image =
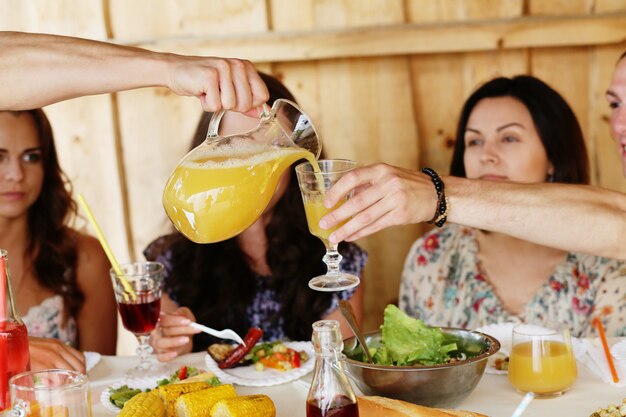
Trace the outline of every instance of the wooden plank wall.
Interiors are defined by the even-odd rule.
[[[236,56],[251,59],[264,71],[271,72],[284,81],[319,126],[327,156],[355,158],[361,165],[381,161],[409,168],[428,166],[447,172],[457,116],[464,98],[479,84],[495,76],[529,73],[544,79],[564,95],[578,115],[586,135],[592,160],[594,184],[626,192],[614,145],[608,133],[608,107],[603,96],[616,60],[626,48],[626,0],[279,0],[84,0],[78,1],[41,0],[0,0],[0,29],[57,33],[138,45],[172,52]],[[148,89],[77,99],[47,107],[54,127],[62,163],[77,190],[86,196],[121,262],[138,258],[147,243],[170,228],[160,204],[162,188],[170,171],[185,152],[201,110],[194,99],[177,97],[164,89]],[[412,241],[424,231],[422,225],[393,228],[359,242],[369,251],[370,259],[366,272],[366,329],[373,329],[381,322],[383,306],[395,300],[404,257]],[[119,351],[128,352],[126,338]]]

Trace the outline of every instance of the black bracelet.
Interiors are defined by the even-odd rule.
[[[421,170],[424,173],[428,175],[431,179],[436,190],[438,199],[437,206],[434,217],[427,223],[434,224],[438,227],[442,227],[445,223],[447,219],[447,215],[449,208],[449,204],[447,199],[445,195],[445,185],[438,174],[431,168],[426,167]]]

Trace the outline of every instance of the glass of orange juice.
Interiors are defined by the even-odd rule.
[[[30,371],[13,376],[10,381],[10,391],[12,409],[1,412],[0,416],[13,417],[92,417],[90,388],[87,376],[78,372],[70,370],[51,369],[39,371]]]
[[[559,396],[571,388],[577,377],[577,369],[569,329],[560,323],[529,324],[525,323],[513,327],[512,344],[512,350],[510,356],[508,374],[509,380],[514,387],[521,392],[532,392],[538,397],[550,397]]]
[[[309,288],[320,291],[338,291],[352,288],[358,285],[360,281],[357,276],[340,271],[339,267],[342,257],[338,252],[336,243],[330,243],[328,239],[331,233],[344,223],[339,224],[333,228],[325,230],[319,227],[319,222],[321,218],[341,205],[342,201],[332,208],[326,208],[324,204],[325,192],[333,186],[342,176],[356,167],[356,163],[350,160],[342,159],[317,160],[319,170],[309,162],[304,162],[295,167],[300,188],[309,229],[310,233],[322,240],[326,248],[326,253],[323,260],[327,267],[327,273],[309,280]]]

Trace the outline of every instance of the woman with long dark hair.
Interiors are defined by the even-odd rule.
[[[31,341],[31,368],[70,368],[84,371],[84,357],[76,349],[99,352],[103,354],[114,354],[116,343],[116,306],[108,273],[109,263],[97,240],[82,234],[68,226],[76,212],[76,207],[71,195],[70,185],[59,165],[49,120],[41,109],[15,112],[0,112],[0,246],[8,251],[12,283],[18,311],[26,324]]]
[[[492,323],[549,320],[567,325],[574,336],[587,336],[593,333],[592,318],[599,317],[612,336],[626,336],[626,324],[621,313],[626,307],[623,270],[626,262],[552,248],[499,233],[455,225],[445,225],[426,234],[413,245],[406,260],[400,291],[400,307],[408,313],[421,318],[431,325],[459,327],[472,329]],[[511,78],[496,78],[482,85],[465,102],[460,117],[450,173],[455,176],[494,182],[589,184],[589,164],[582,131],[572,109],[557,92],[537,78],[530,76],[518,76]]]
[[[343,320],[337,308],[339,299],[350,300],[360,320],[362,313],[362,288],[327,294],[310,290],[307,284],[310,278],[325,273],[326,267],[321,260],[325,252],[323,243],[309,232],[297,179],[293,167],[284,174],[270,203],[258,221],[236,237],[218,243],[201,245],[191,242],[178,232],[157,239],[144,251],[147,259],[162,262],[166,269],[166,295],[162,301],[162,310],[169,313],[161,316],[159,327],[152,335],[152,344],[161,360],[168,360],[185,352],[204,350],[214,339],[188,326],[190,319],[217,329],[231,328],[243,336],[252,325],[264,329],[264,340],[310,340],[312,323],[323,318]],[[344,257],[341,269],[360,276],[367,256],[356,244],[341,244],[339,250]],[[227,111],[221,122],[221,133],[230,134],[244,132],[257,126],[258,119]],[[279,98],[294,99],[290,92],[274,77],[260,74],[270,93],[269,105]],[[191,148],[195,147],[205,140],[211,114],[206,113],[201,116]],[[347,336],[348,329],[346,324],[342,330]]]
[[[449,201],[446,219],[450,222],[503,233],[550,247],[626,260],[626,194],[602,188],[579,184],[490,182],[441,175]],[[330,237],[331,242],[350,241],[367,236],[390,226],[424,222],[432,218],[434,210],[439,209],[438,196],[428,175],[418,171],[380,164],[357,169],[344,176],[327,194],[327,205],[332,206],[353,189],[358,196],[321,219],[321,226],[328,228],[344,223]],[[610,128],[622,165],[624,178],[626,175],[626,51],[619,58],[606,93],[606,98],[610,108]]]

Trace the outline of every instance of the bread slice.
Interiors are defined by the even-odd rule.
[[[487,416],[477,413],[464,410],[454,410],[446,409],[445,411],[448,413],[458,417],[487,417]]]
[[[451,410],[432,408],[418,405],[399,400],[376,396],[365,396],[357,398],[359,409],[359,416],[362,417],[488,417],[481,414],[460,410]]]

